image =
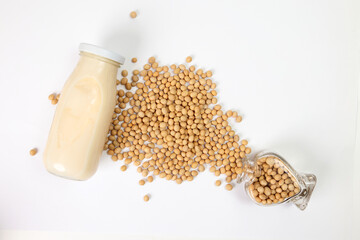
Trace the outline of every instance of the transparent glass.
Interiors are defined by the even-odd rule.
[[[238,183],[244,182],[246,192],[251,199],[257,204],[263,206],[274,206],[285,203],[290,202],[296,205],[300,210],[304,210],[307,206],[317,181],[315,174],[309,174],[299,173],[293,169],[289,163],[283,158],[279,155],[275,153],[271,152],[260,152],[253,158],[249,159],[245,158],[243,162],[244,171],[238,179]],[[292,189],[297,191],[293,191],[287,195],[283,198],[277,199],[270,203],[264,203],[264,200],[260,200],[260,192],[254,190],[254,182],[258,181],[262,174],[262,170],[265,175],[265,172],[262,166],[264,159],[273,159],[274,163],[270,162],[283,170],[280,170],[288,176],[290,184],[285,187],[292,185]],[[274,196],[271,197],[274,199]],[[272,171],[268,169],[268,171]],[[271,181],[275,181],[275,179]],[[261,195],[265,196],[264,194]]]

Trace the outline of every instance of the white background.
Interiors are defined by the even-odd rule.
[[[290,1],[189,1],[150,0],[136,1],[105,0],[101,1],[1,1],[0,16],[0,144],[0,239],[32,238],[45,239],[49,236],[70,239],[80,238],[89,239],[103,239],[102,234],[109,234],[106,238],[122,236],[126,239],[185,238],[246,239],[355,239],[359,208],[353,202],[360,198],[355,179],[359,179],[359,162],[355,162],[357,100],[359,73],[359,38],[355,16],[360,13],[355,1],[328,0]],[[267,149],[281,153],[298,171],[317,174],[318,182],[308,208],[302,212],[292,205],[264,208],[253,204],[246,196],[242,185],[237,185],[232,192],[213,186],[217,178],[207,171],[201,174],[192,182],[180,185],[160,179],[141,187],[137,184],[141,177],[133,166],[123,173],[119,169],[122,164],[112,162],[108,156],[103,156],[97,173],[88,181],[80,182],[65,180],[47,173],[42,164],[42,155],[55,107],[46,99],[51,92],[59,92],[78,59],[78,46],[80,42],[98,44],[123,54],[128,60],[124,67],[129,70],[141,67],[149,56],[156,55],[161,64],[183,63],[187,55],[192,55],[196,66],[212,70],[217,84],[220,102],[225,109],[237,110],[244,116],[241,124],[232,123],[240,136],[247,139],[254,152]],[[29,157],[31,147],[39,147],[39,155]],[[138,10],[138,18],[130,19],[129,12]],[[146,204],[142,199],[148,192],[152,199]],[[131,57],[137,57],[140,61],[135,65],[130,62]]]

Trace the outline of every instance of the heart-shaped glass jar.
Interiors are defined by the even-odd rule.
[[[295,171],[287,161],[278,154],[271,152],[260,152],[253,159],[244,158],[243,165],[244,170],[243,174],[239,177],[238,182],[245,182],[245,189],[250,198],[257,204],[263,206],[273,206],[288,202],[294,203],[299,209],[304,210],[307,206],[316,183],[316,176],[312,174],[301,174]]]

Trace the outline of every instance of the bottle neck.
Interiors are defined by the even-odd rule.
[[[80,58],[79,60],[75,71],[86,75],[99,76],[100,78],[98,79],[104,79],[104,77],[114,79],[114,83],[115,82],[117,73],[120,66],[120,63],[118,63],[112,60],[93,54],[85,52],[80,52]]]
[[[113,66],[117,69],[120,67],[120,63],[117,62],[101,56],[86,52],[81,51],[80,54],[80,55],[83,59],[87,59],[88,58],[109,64]]]
[[[243,171],[241,175],[240,175],[238,179],[238,183],[250,181],[252,181],[254,178],[259,176],[261,172],[261,170],[260,168],[255,161],[246,157],[245,157],[242,162],[243,166]]]

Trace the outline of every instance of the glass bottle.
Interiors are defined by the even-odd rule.
[[[284,158],[277,154],[272,152],[260,152],[252,158],[245,158],[243,161],[244,172],[238,177],[238,183],[244,182],[245,191],[252,200],[257,204],[263,206],[275,206],[289,202],[295,204],[300,210],[304,210],[307,206],[317,181],[316,176],[313,174],[298,173]],[[280,184],[283,179],[283,183],[287,181],[286,191],[282,190]],[[289,178],[276,180],[274,179],[280,175],[287,175]],[[275,196],[278,192],[279,199],[272,200],[269,198],[271,195]],[[264,188],[269,188],[264,190],[269,192],[270,187],[270,194],[268,197],[263,191]],[[271,180],[265,185],[264,181],[260,184],[261,180]],[[282,192],[289,192],[283,197],[281,196]],[[291,185],[292,190],[287,189]],[[272,190],[276,190],[274,195]]]
[[[79,47],[80,53],[80,58],[74,70],[66,82],[61,92],[61,96],[58,103],[50,131],[43,157],[45,167],[49,172],[62,177],[75,180],[85,180],[89,178],[96,172],[107,134],[116,102],[116,79],[119,66],[124,63],[124,57],[115,53],[97,46],[82,43]]]

